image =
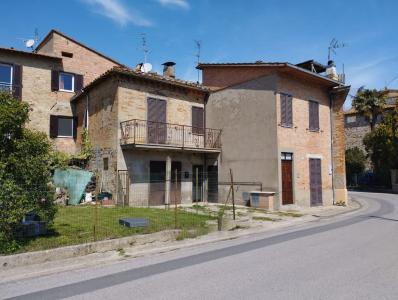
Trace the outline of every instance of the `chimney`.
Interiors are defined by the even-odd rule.
[[[175,78],[175,63],[170,61],[171,62],[166,62],[162,64],[164,66],[163,71],[163,76],[168,77]]]
[[[134,70],[140,72],[143,65],[143,63],[138,63],[135,68]]]
[[[328,65],[326,69],[326,76],[331,79],[336,80],[340,79],[338,77],[338,76],[335,64],[334,63],[332,60],[329,60],[328,63]]]

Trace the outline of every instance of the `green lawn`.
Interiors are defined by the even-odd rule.
[[[151,208],[115,207],[110,208],[104,207],[82,206],[59,207],[54,223],[51,227],[49,235],[28,240],[24,242],[18,252],[35,251],[94,241],[94,223],[98,224],[95,229],[96,233],[96,240],[101,240],[117,238],[137,234],[151,233],[175,228],[175,213],[173,209],[168,210]],[[215,218],[207,215],[191,213],[178,209],[177,218],[177,228],[187,233],[187,237],[192,237],[207,233],[206,221]],[[140,217],[149,219],[150,225],[148,228],[129,228],[119,225],[119,217]],[[179,239],[184,238],[184,236],[179,236]]]

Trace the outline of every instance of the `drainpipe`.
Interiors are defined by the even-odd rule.
[[[334,155],[333,142],[333,130],[334,126],[333,113],[333,96],[331,92],[330,91],[329,96],[330,104],[329,102],[330,110],[330,133],[331,153],[331,163],[332,187],[332,191],[333,205],[335,205],[335,193],[334,174],[334,158],[333,153]]]

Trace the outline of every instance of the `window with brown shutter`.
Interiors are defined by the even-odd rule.
[[[82,90],[83,88],[83,75],[75,74],[74,77],[75,79],[74,90],[76,93]]]
[[[281,125],[285,127],[292,127],[293,125],[293,120],[292,101],[292,96],[287,94],[281,94],[280,97],[281,117]]]
[[[319,103],[315,101],[309,101],[309,130],[312,131],[319,131]]]
[[[13,97],[20,100],[22,99],[22,67],[23,66],[14,64],[13,67],[13,76],[12,81],[13,91]]]
[[[53,70],[51,72],[51,91],[58,91],[59,89],[59,71]]]
[[[200,107],[194,107],[193,105],[192,110],[192,133],[195,134],[203,134],[204,132],[204,109]]]

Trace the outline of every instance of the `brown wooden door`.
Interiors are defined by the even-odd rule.
[[[290,155],[291,159],[282,159],[281,163],[282,173],[282,204],[285,205],[289,204],[293,204],[293,184],[292,167],[293,163],[292,156],[291,157]]]
[[[152,98],[148,98],[147,102],[148,104],[148,143],[159,144],[165,144],[166,140],[167,133],[166,118],[166,101],[164,100],[156,99]]]
[[[171,165],[171,183],[170,192],[171,190],[170,197],[170,204],[176,204],[174,203],[180,204],[181,202],[181,177],[182,163],[178,161],[173,161]],[[177,179],[176,177],[177,174]]]
[[[218,203],[218,166],[208,166],[207,174],[208,184],[207,195],[208,193],[208,202]]]
[[[192,171],[192,186],[193,202],[198,202],[203,201],[203,166],[201,165],[194,165]]]
[[[310,160],[309,158],[310,180],[310,202],[311,206],[319,206],[323,204],[322,197],[322,186],[321,165],[321,159],[315,159],[311,158]]]
[[[150,206],[162,205],[165,204],[165,191],[166,169],[166,161],[150,161],[150,183],[149,200],[148,202]]]

